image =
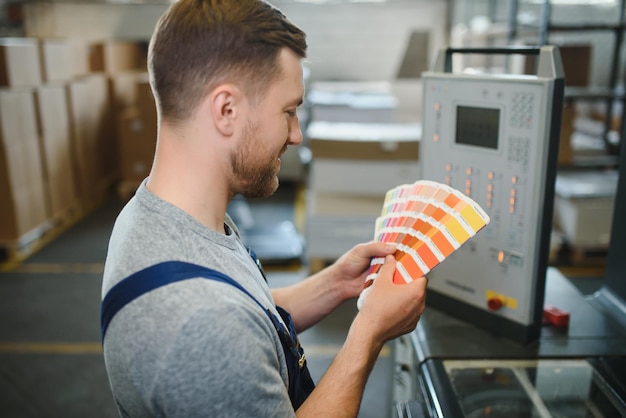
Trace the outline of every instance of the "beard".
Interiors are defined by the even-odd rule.
[[[267,149],[261,149],[255,141],[255,137],[257,133],[257,125],[250,122],[246,128],[243,135],[241,147],[231,155],[231,164],[233,176],[234,194],[240,194],[247,198],[261,198],[271,196],[277,189],[279,184],[278,175],[279,167],[276,160],[286,151],[286,144],[279,153],[275,153]]]

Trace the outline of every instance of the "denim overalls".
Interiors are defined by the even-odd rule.
[[[271,311],[263,307],[246,289],[229,277],[217,271],[190,263],[174,261],[169,261],[152,266],[133,274],[112,287],[103,299],[101,307],[101,330],[103,343],[108,325],[117,312],[127,304],[143,294],[160,287],[177,281],[199,277],[226,283],[237,288],[247,295],[257,304],[261,307],[271,320],[279,336],[283,349],[287,365],[289,380],[289,395],[294,411],[304,402],[315,386],[308,369],[304,352],[299,343],[293,322],[289,313],[282,308],[276,307],[278,312],[287,326],[287,329]],[[251,253],[254,260],[260,266],[253,253]]]

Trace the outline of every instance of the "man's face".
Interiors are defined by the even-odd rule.
[[[301,59],[290,50],[283,49],[278,59],[282,69],[281,76],[270,85],[266,94],[253,109],[240,139],[240,147],[230,156],[233,170],[235,193],[240,193],[248,198],[267,197],[274,193],[278,187],[278,174],[281,162],[280,157],[286,150],[288,145],[296,145],[301,143],[302,136],[296,111],[297,107],[302,103],[304,92]]]
[[[286,143],[281,149],[277,150],[273,147],[270,149],[264,144],[259,141],[260,131],[258,124],[249,121],[246,127],[241,141],[241,145],[233,154],[231,158],[233,170],[237,184],[241,189],[236,191],[248,198],[267,197],[274,193],[278,186],[278,179],[277,175],[280,168],[280,157],[286,149]]]

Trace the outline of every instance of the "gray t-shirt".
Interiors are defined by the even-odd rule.
[[[119,311],[110,323],[104,343],[104,357],[112,391],[122,417],[295,417],[288,395],[288,374],[279,337],[266,313],[248,296],[231,285],[202,278],[194,278],[161,287],[138,298]],[[102,296],[119,281],[140,270],[163,261],[183,261],[198,264],[221,272],[238,282],[262,304],[277,315],[268,285],[232,227],[227,227],[227,235],[208,229],[182,210],[157,197],[147,189],[144,182],[117,218],[110,240],[103,278]]]

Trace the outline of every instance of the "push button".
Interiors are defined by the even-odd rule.
[[[488,308],[493,311],[496,311],[501,309],[505,304],[505,302],[503,298],[496,296],[489,298],[487,301]]]

